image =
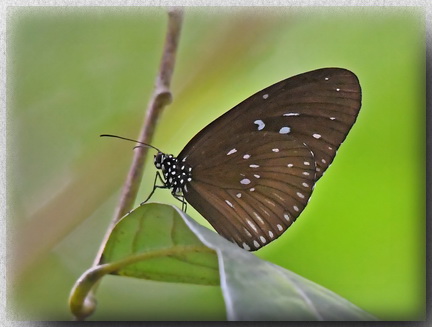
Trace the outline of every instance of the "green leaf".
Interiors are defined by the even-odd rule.
[[[218,256],[222,290],[226,305],[228,320],[324,320],[328,321],[341,320],[376,320],[376,318],[334,293],[290,271],[260,259],[223,238],[217,234],[200,225],[184,214],[185,221],[203,243],[217,251]]]
[[[126,276],[160,281],[212,285],[219,285],[218,265],[216,253],[204,245],[192,231],[185,224],[178,212],[172,206],[150,203],[137,208],[121,219],[114,228],[106,244],[100,264],[118,265],[121,267],[110,273]]]
[[[93,312],[95,303],[87,294],[97,281],[107,273],[159,281],[213,285],[221,285],[227,311],[228,320],[270,321],[281,320],[324,320],[328,321],[343,320],[376,320],[376,318],[334,293],[292,272],[258,258],[253,254],[244,250],[212,231],[198,224],[186,214],[175,207],[162,204],[150,203],[139,207],[120,220],[114,228],[105,247],[100,264],[88,270],[77,282],[70,296],[71,311],[78,317],[87,316]]]

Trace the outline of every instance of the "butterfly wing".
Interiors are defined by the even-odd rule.
[[[261,134],[253,133],[239,134],[227,141],[216,145],[209,153],[211,159],[218,155],[224,146],[229,147],[223,151],[225,157],[223,162],[213,162],[213,165],[198,165],[192,169],[192,180],[184,189],[183,193],[187,201],[206,218],[219,234],[248,250],[255,250],[280,236],[295,220],[306,205],[311,194],[315,179],[315,168],[313,155],[307,147],[290,136],[272,132],[266,132]]]
[[[348,70],[336,68],[325,68],[295,76],[275,84],[251,96],[201,130],[186,146],[177,159],[193,168],[191,181],[185,184],[184,193],[186,200],[204,216],[220,234],[245,248],[254,250],[268,243],[283,233],[302,211],[310,197],[314,184],[328,167],[356,119],[361,105],[361,90],[357,77]]]
[[[217,143],[239,134],[256,131],[263,132],[267,131],[282,132],[290,130],[288,134],[300,142],[307,144],[314,154],[318,180],[334,159],[337,150],[346,137],[357,117],[361,104],[361,89],[357,76],[348,70],[339,68],[324,68],[301,74],[279,82],[258,92],[245,100],[215,120],[198,133],[186,146],[180,154],[179,158],[189,157],[188,162],[193,166],[206,157],[206,152]]]

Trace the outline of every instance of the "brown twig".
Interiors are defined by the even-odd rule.
[[[179,8],[173,8],[168,11],[168,26],[164,48],[160,65],[159,73],[157,77],[153,94],[148,104],[142,129],[138,141],[145,143],[151,143],[157,121],[165,106],[171,103],[172,99],[172,95],[170,91],[170,86],[171,78],[173,73],[183,17],[183,11]],[[148,148],[144,147],[136,148],[131,166],[122,190],[119,202],[112,220],[102,241],[98,252],[93,263],[93,268],[99,264],[106,243],[114,226],[125,214],[131,210],[134,204],[143,175],[143,168],[147,155]],[[94,299],[94,293],[96,286],[92,291],[88,293],[79,312],[74,312],[76,320],[83,320],[88,316],[92,314],[95,309],[96,303]]]
[[[156,79],[154,91],[152,96],[148,104],[146,114],[141,132],[138,140],[144,143],[151,144],[152,139],[157,121],[165,106],[171,103],[172,99],[172,95],[170,89],[171,78],[173,73],[183,17],[183,13],[182,9],[176,8],[168,10],[168,26],[164,48],[160,65],[159,73]],[[143,172],[143,166],[147,156],[148,148],[144,147],[139,147],[135,150],[132,163],[121,193],[120,199],[111,223],[104,238],[93,265],[98,265],[105,244],[114,226],[119,220],[123,216],[132,209],[135,201],[142,178]]]

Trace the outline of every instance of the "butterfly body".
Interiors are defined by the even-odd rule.
[[[355,121],[361,105],[361,90],[357,77],[350,71],[338,68],[325,68],[291,77],[254,94],[201,130],[186,146],[177,157],[160,153],[155,156],[155,167],[162,170],[164,187],[170,188],[176,197],[181,196],[208,220],[218,233],[247,250],[256,250],[276,239],[293,223],[308,203],[315,184],[332,162],[337,151]]]
[[[183,192],[185,187],[186,183],[192,181],[191,176],[192,168],[188,165],[183,162],[181,162],[175,157],[171,154],[166,154],[159,152],[154,158],[154,163],[156,168],[161,170],[163,174],[164,178],[163,182],[165,188],[173,189],[172,190],[173,195],[178,194]]]

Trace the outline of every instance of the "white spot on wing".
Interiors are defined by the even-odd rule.
[[[258,125],[258,130],[262,130],[265,126],[265,123],[261,120],[255,120],[254,123]]]
[[[265,201],[269,204],[275,207],[276,207],[276,204],[267,198],[264,198]]]
[[[255,247],[255,248],[259,248],[261,246],[259,244],[255,239],[253,243]]]
[[[250,190],[251,192],[255,191],[255,188],[251,188]]]
[[[321,135],[316,133],[315,132],[312,136],[317,139],[320,139],[321,137]]]
[[[245,233],[250,237],[252,237],[252,235],[245,227],[244,229]]]
[[[283,201],[286,199],[283,198],[278,194],[274,192],[272,192],[273,195]]]
[[[325,77],[326,82],[328,79],[329,81],[329,77]]]
[[[278,224],[277,223],[277,227],[279,231],[282,231],[283,229],[282,225]]]
[[[305,171],[305,172],[302,173],[303,175],[308,176],[310,175],[310,173]]]
[[[285,113],[287,114],[283,114],[283,116],[298,116],[301,114],[297,113]]]
[[[263,99],[266,99],[270,96],[268,94],[264,94],[263,97]]]
[[[310,164],[310,162],[306,161],[305,160],[304,165],[305,165],[309,166]]]
[[[286,134],[290,133],[291,130],[290,127],[282,127],[279,132],[281,134]]]
[[[250,165],[249,166],[249,167],[254,168],[258,168],[259,166],[260,165],[252,164]]]
[[[272,151],[274,152],[278,152],[281,151],[277,148],[273,148]]]
[[[234,148],[230,150],[227,154],[228,155],[230,155],[238,151],[237,150],[237,149]]]
[[[233,205],[230,201],[226,200],[225,201],[229,206],[233,208]]]
[[[268,233],[270,238],[273,238],[274,236],[273,232],[272,231],[268,231],[270,232]]]
[[[248,219],[246,219],[247,222],[252,229],[256,232],[257,232],[257,229],[254,223],[253,223]]]
[[[247,250],[248,252],[250,249],[250,247],[245,243],[242,244],[243,249]]]
[[[259,213],[253,212],[254,216],[259,220],[261,224],[264,224],[264,222],[262,218],[257,214]]]
[[[245,178],[241,180],[240,183],[244,185],[250,184],[251,181],[249,179]]]
[[[306,183],[304,182],[301,184],[305,187],[309,187],[310,186]]]
[[[292,165],[291,163],[286,166],[290,168],[293,167],[293,163]]]
[[[295,193],[298,194],[296,195],[303,199],[304,198],[305,198],[304,194],[303,194],[300,192]]]
[[[241,198],[241,193],[237,193],[236,196],[237,198]]]
[[[253,175],[255,176],[253,177],[260,178],[260,175],[256,174]]]
[[[330,117],[330,120],[335,120],[337,118],[333,117]]]
[[[293,208],[294,210],[298,212],[299,210],[299,208],[298,207],[294,205]]]
[[[243,157],[243,159],[249,159],[250,157],[250,155],[249,154],[245,154]]]
[[[288,221],[290,220],[290,218],[288,214],[284,214],[284,218]]]
[[[322,163],[326,164],[326,160],[325,159],[321,159],[321,161]]]
[[[267,242],[265,238],[262,236],[260,236],[260,239],[262,243],[266,243]]]
[[[336,88],[336,91],[339,92],[340,90],[340,88]]]

